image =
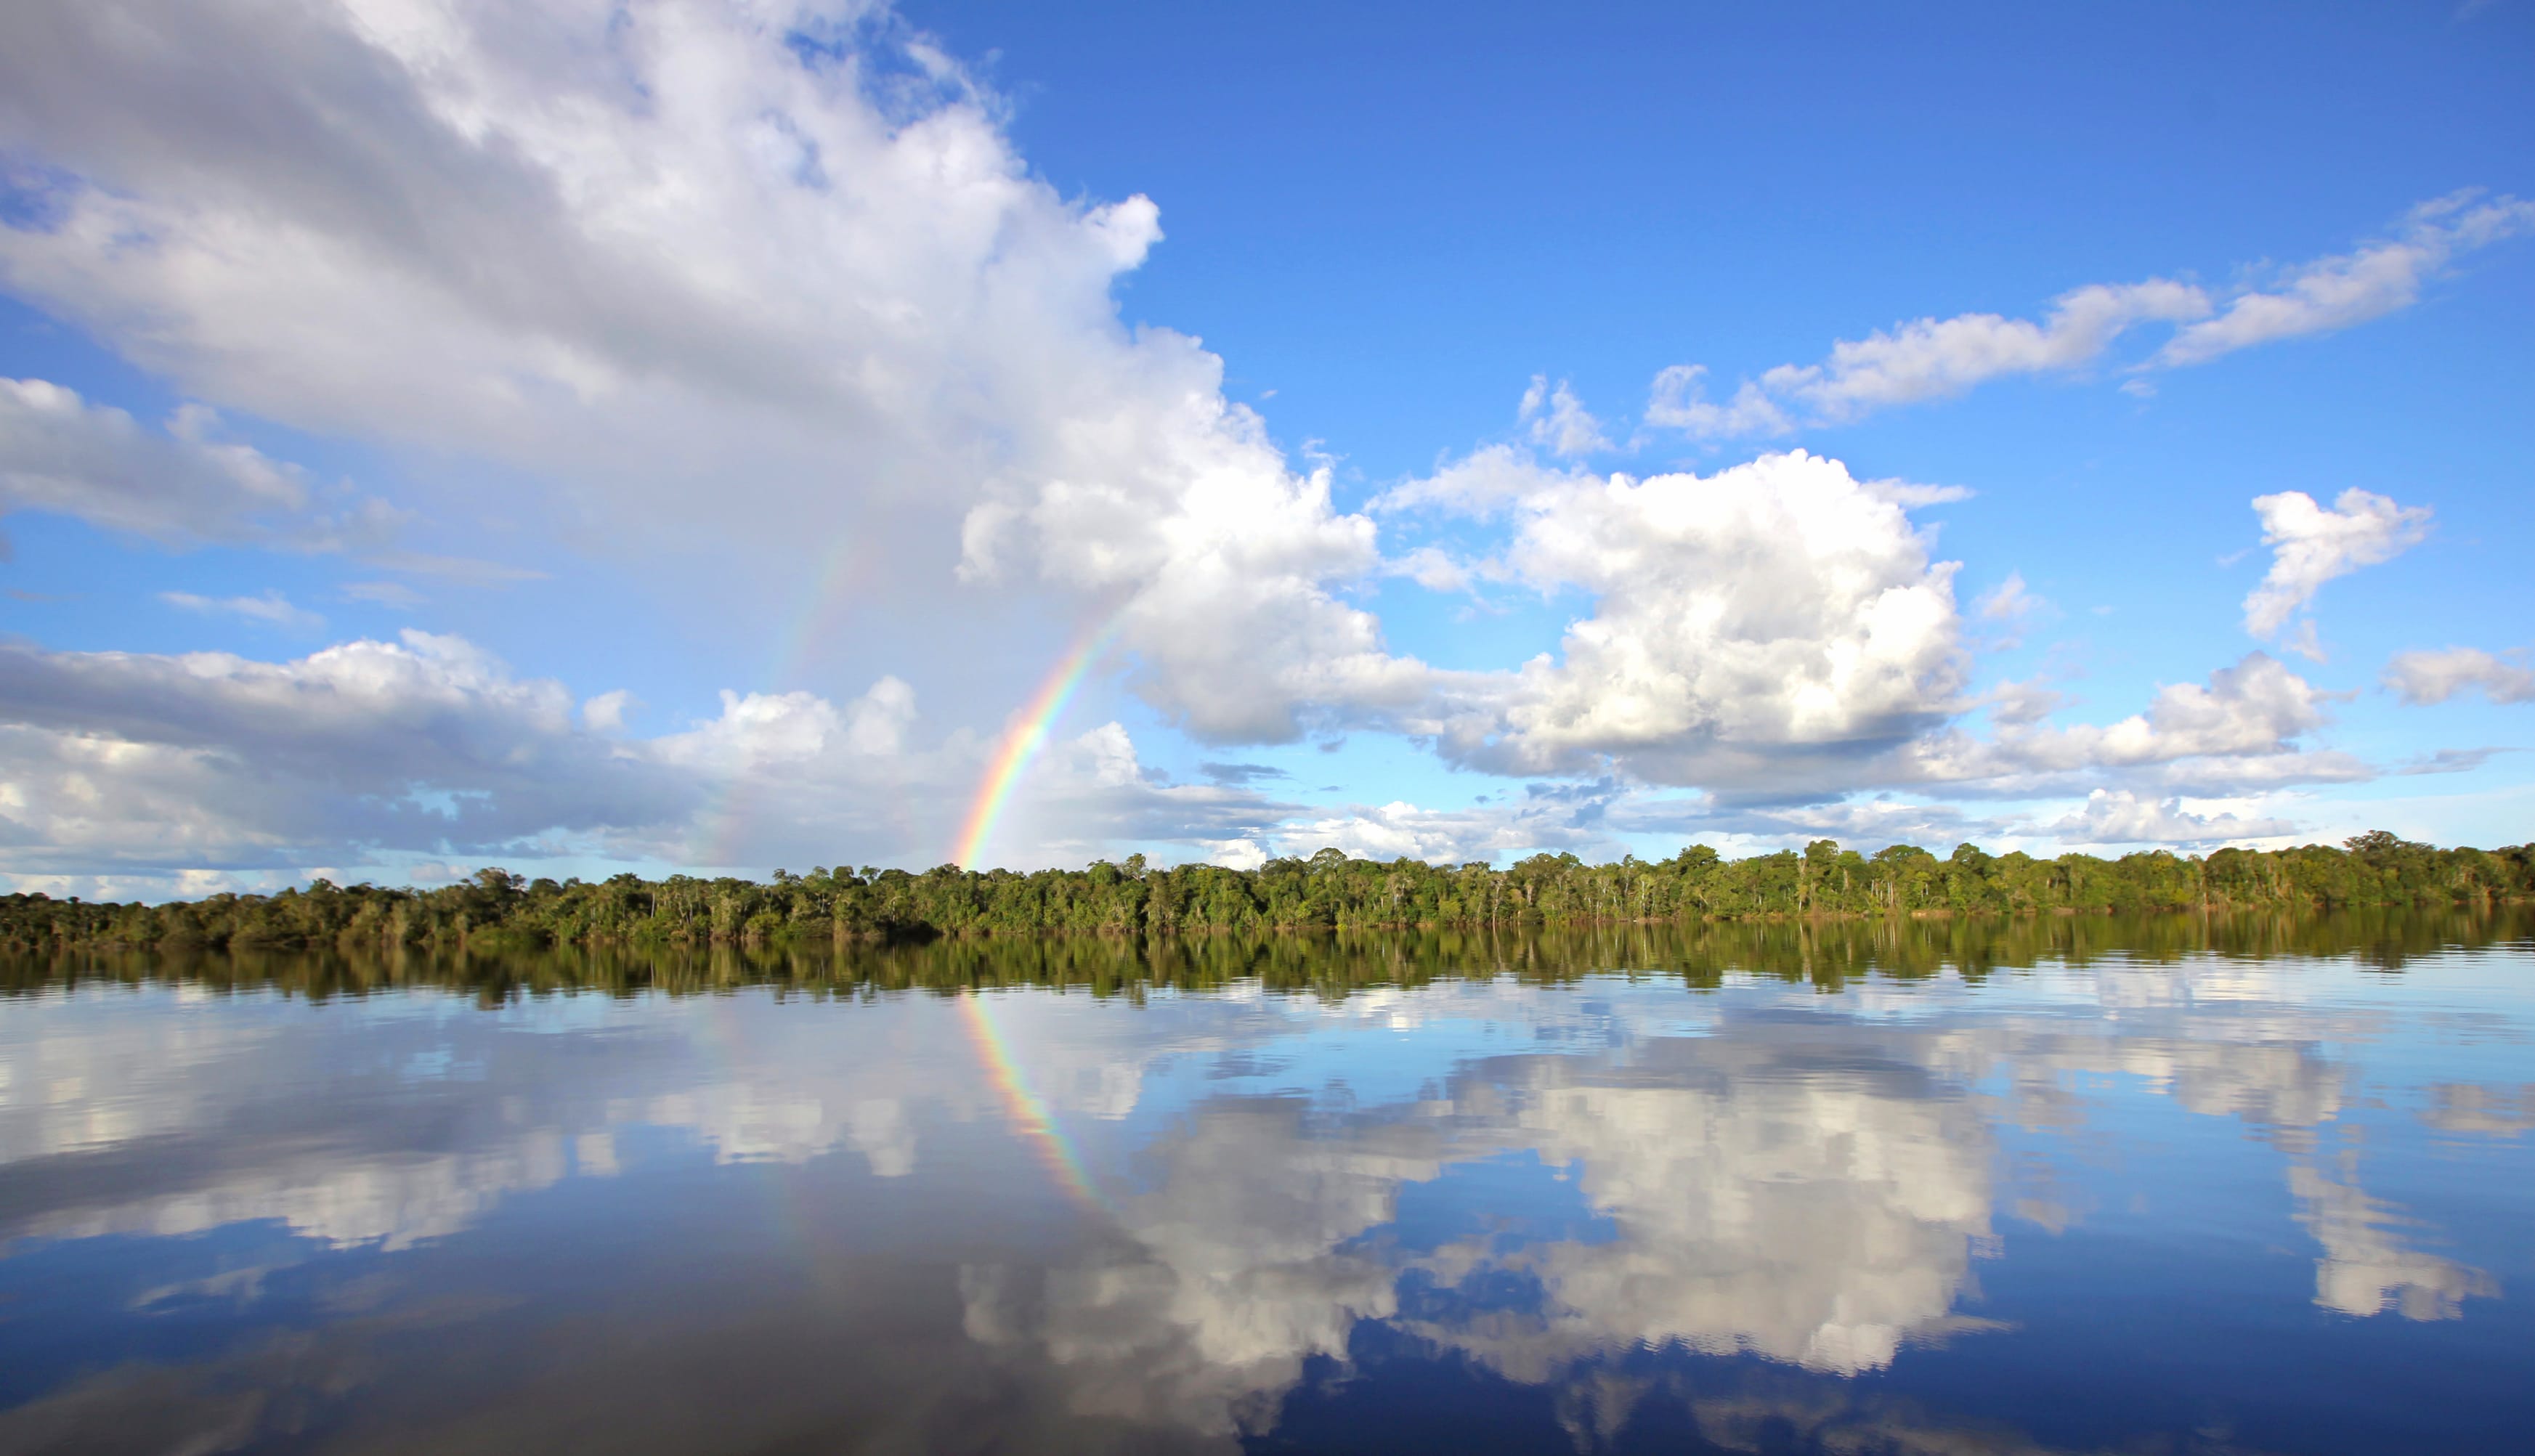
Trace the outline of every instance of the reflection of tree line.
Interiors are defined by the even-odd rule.
[[[1587,865],[1573,855],[1538,855],[1508,868],[1353,860],[1334,848],[1243,872],[1207,864],[1151,870],[1141,855],[1077,871],[814,869],[807,877],[776,870],[772,882],[674,876],[654,882],[627,873],[602,882],[528,880],[494,868],[436,890],[316,883],[269,896],[225,894],[160,905],[91,904],[17,893],[0,900],[0,944],[308,945],[340,940],[402,944],[489,940],[527,945],[636,940],[749,942],[1012,934],[1173,934],[1452,926],[1500,928],[1634,922],[2240,909],[2283,910],[2483,902],[2535,896],[2535,847],[2434,849],[2378,830],[2352,838],[2344,849],[2313,845],[2275,852],[2223,849],[2203,859],[2155,850],[2109,861],[2077,853],[2045,860],[1958,845],[1947,859],[1901,844],[1866,856],[1823,839],[1805,849],[1730,861],[1700,844],[1665,860]]]
[[[412,944],[340,940],[309,949],[175,941],[145,950],[110,945],[28,951],[0,959],[0,990],[23,992],[72,984],[178,981],[219,988],[272,988],[316,999],[414,986],[464,989],[491,1002],[517,995],[582,990],[693,994],[759,985],[822,995],[1010,986],[1063,987],[1133,997],[1149,988],[1203,989],[1254,981],[1271,990],[1342,995],[1355,987],[1499,978],[1550,984],[1609,970],[1713,988],[1734,972],[1836,989],[1861,976],[1925,977],[1948,970],[1973,979],[2047,962],[2083,966],[2101,957],[2169,962],[2189,955],[2350,957],[2391,971],[2420,954],[2535,940],[2535,905],[2482,902],[2313,912],[1777,920],[1275,934],[1115,937],[955,937],[895,942],[781,940],[765,942],[525,944],[492,938]]]

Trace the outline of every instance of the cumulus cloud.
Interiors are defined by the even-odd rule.
[[[1283,822],[1275,829],[1277,843],[1289,854],[1309,854],[1322,847],[1336,847],[1352,857],[1384,861],[1406,858],[1441,864],[1495,860],[1510,852],[1575,851],[1599,856],[1618,852],[1619,844],[1606,818],[1613,807],[1631,800],[1632,792],[1613,781],[1582,784],[1528,784],[1497,801],[1455,810],[1431,809],[1398,800],[1382,806],[1357,805],[1309,811]]]
[[[282,664],[222,654],[50,653],[23,646],[0,649],[0,761],[7,788],[0,810],[13,823],[10,869],[68,864],[219,867],[289,862],[291,853],[333,855],[347,845],[471,851],[503,846],[549,829],[594,830],[610,822],[659,820],[693,809],[697,788],[573,728],[571,696],[557,682],[516,679],[497,660],[460,639],[408,631],[399,642],[354,641]]]
[[[2159,800],[2144,798],[2132,791],[2096,789],[2077,812],[2041,827],[2064,844],[2093,846],[2145,844],[2200,846],[2292,834],[2297,826],[2277,819],[2248,818],[2229,812],[2198,814],[2186,809],[2180,796]]]
[[[395,642],[356,640],[278,664],[221,654],[59,653],[0,646],[0,869],[23,875],[290,867],[385,852],[473,856],[582,852],[699,865],[760,865],[809,858],[928,861],[943,854],[991,745],[961,732],[918,744],[913,690],[890,677],[842,704],[809,694],[727,694],[713,718],[647,739],[625,734],[626,697],[609,693],[579,705],[560,682],[524,678],[464,639],[407,631]],[[1243,788],[1169,784],[1143,767],[1124,730],[1111,723],[1050,751],[1011,818],[1023,828],[1013,858],[1034,864],[1112,839],[1218,840],[1258,830],[1278,809]],[[1046,830],[1049,843],[1030,847],[1031,826]]]
[[[1482,770],[1829,797],[1867,786],[2222,758],[2275,776],[2354,769],[2289,750],[2140,750],[2123,730],[2051,729],[2039,708],[1994,745],[1944,732],[1970,704],[1953,571],[1910,513],[1960,493],[1872,480],[1798,451],[1700,475],[1606,476],[1566,461],[1609,443],[1569,384],[1537,378],[1520,408],[1522,435],[1345,511],[1326,465],[1298,469],[1196,338],[1121,322],[1114,291],[1163,235],[1148,199],[1070,200],[1030,172],[1004,132],[999,99],[886,8],[850,3],[568,0],[536,11],[477,0],[415,9],[352,0],[101,0],[0,12],[0,145],[40,163],[16,176],[25,222],[0,229],[0,282],[201,399],[303,429],[403,448],[426,491],[502,490],[504,514],[573,523],[577,541],[705,567],[736,593],[840,560],[892,641],[921,655],[958,629],[945,598],[1108,629],[1144,702],[1203,743],[1289,742],[1322,732],[1399,731]],[[62,859],[189,854],[231,867],[328,842],[465,851],[556,831],[678,855],[848,837],[924,856],[986,746],[975,734],[916,730],[906,662],[871,665],[864,698],[733,691],[707,721],[634,740],[618,697],[517,679],[448,638],[337,647],[290,664],[17,652],[3,666],[18,773],[1,813]],[[221,437],[200,408],[156,430],[39,381],[0,391],[0,499],[156,538],[352,542],[383,569],[490,583],[520,572],[381,547],[370,506],[332,507],[295,472]],[[1910,323],[1704,401],[1695,365],[1658,377],[1647,420],[1704,434],[1767,433],[1963,390],[1997,374],[2080,369],[2136,325],[2230,316],[2194,286],[2157,279],[2070,291],[2038,322],[1979,316]],[[1123,729],[1100,728],[1050,753],[1044,818],[1026,801],[1010,821],[1049,856],[1111,834],[1154,834],[1240,859],[1291,837],[1286,812],[1233,785],[1171,785],[1139,766]],[[1356,595],[1391,572],[1448,592],[1507,587],[1589,603],[1550,652],[1510,671],[1444,670],[1394,651]],[[1441,855],[1578,824],[1459,824],[1392,805],[1316,810],[1305,821],[1348,842]],[[2434,209],[2407,224],[2442,261],[2518,227],[2507,201]],[[1502,549],[1379,538],[1436,517],[1507,524]],[[237,706],[311,693],[323,708],[297,727]],[[344,672],[409,686],[345,713]],[[410,589],[356,582],[350,599],[409,608]],[[282,790],[253,801],[263,763]]]
[[[2535,671],[2477,648],[2453,647],[2438,650],[2414,650],[2398,653],[2388,662],[2381,683],[2411,705],[2442,703],[2463,691],[2480,691],[2492,703],[2535,702]]]
[[[2263,543],[2273,550],[2273,562],[2260,583],[2246,597],[2244,605],[2246,631],[2257,637],[2278,637],[2326,581],[2391,559],[2426,539],[2432,513],[2428,507],[2401,507],[2388,498],[2354,487],[2343,492],[2328,511],[2303,492],[2283,492],[2257,497],[2252,504],[2264,525]],[[2297,650],[2319,659],[2310,618],[2304,625]]]
[[[1722,794],[1688,797],[1630,796],[1614,800],[1605,816],[1611,826],[1628,832],[1680,834],[1717,843],[1722,851],[1740,855],[1829,837],[1849,847],[1871,850],[1897,843],[1939,847],[1971,839],[1990,844],[2022,828],[2006,818],[1967,812],[1964,808],[1883,792],[1817,803],[1793,804]]]
[[[560,512],[588,536],[670,559],[717,551],[795,565],[844,537],[874,600],[936,598],[953,581],[1054,587],[1109,620],[1143,666],[1135,689],[1202,739],[1297,738],[1312,704],[1377,696],[1391,667],[1374,619],[1333,595],[1378,565],[1371,521],[1332,510],[1326,473],[1291,470],[1255,413],[1222,397],[1220,360],[1171,330],[1123,328],[1110,289],[1162,235],[1146,198],[1078,204],[1030,174],[1000,128],[1000,104],[928,39],[873,5],[572,0],[528,19],[487,0],[411,11],[355,3],[113,1],[0,20],[0,139],[47,161],[44,225],[0,230],[0,279],[198,394],[286,423],[517,466],[505,510]]]
[[[2290,782],[2343,780],[2370,777],[2373,770],[2344,753],[2301,747],[2300,741],[2329,722],[2323,694],[2274,658],[2257,651],[2199,684],[2170,684],[2160,688],[2145,711],[2106,724],[2000,723],[1987,741],[1950,729],[1912,744],[1904,754],[1921,781],[1987,786],[1993,791],[2034,788],[2082,771],[2120,770],[2175,793],[2224,793]]]
[[[1574,589],[1592,599],[1592,614],[1567,629],[1557,660],[1545,654],[1513,673],[1434,675],[1428,700],[1392,718],[1456,761],[1510,773],[1578,772],[1611,761],[1651,782],[1769,778],[1807,760],[1855,758],[1890,748],[1955,712],[1964,671],[1950,563],[1932,562],[1929,541],[1893,491],[1854,479],[1841,463],[1792,451],[1707,475],[1668,474],[1643,479],[1528,468],[1499,451],[1389,492],[1380,509],[1514,515],[1513,537],[1503,559],[1509,577],[1547,594]]]
[[[2197,284],[2161,277],[2126,284],[2089,284],[2061,295],[2039,321],[1977,313],[1909,321],[1859,339],[1838,339],[1820,363],[1779,365],[1742,383],[1723,405],[1703,398],[1704,367],[1675,364],[1655,377],[1643,422],[1702,439],[1780,436],[1802,427],[1851,423],[1881,409],[1957,395],[1996,378],[2073,374],[2103,362],[2121,336],[2145,324],[2176,325],[2165,343],[2137,369],[2165,369],[2201,364],[2238,349],[2284,338],[2333,332],[2416,303],[2424,285],[2458,255],[2535,229],[2535,204],[2464,192],[2422,204],[2406,215],[2393,238],[2284,270],[2271,281],[2220,295]],[[2123,388],[2135,394],[2154,391],[2135,374]]]

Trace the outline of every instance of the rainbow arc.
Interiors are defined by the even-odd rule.
[[[1056,721],[1088,677],[1117,629],[1114,620],[1089,635],[1065,657],[1032,696],[1003,739],[980,781],[953,854],[953,861],[971,870],[980,869],[982,851],[1023,775],[1048,743]]]
[[[1082,1208],[1117,1218],[1117,1213],[1092,1181],[1078,1150],[1029,1082],[1006,1042],[983,991],[973,989],[958,995],[964,1024],[1015,1127],[1027,1139],[1058,1185]]]

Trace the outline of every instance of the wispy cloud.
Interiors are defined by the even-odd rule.
[[[2535,204],[2504,198],[2479,203],[2473,193],[2463,192],[2420,205],[2407,215],[2396,236],[2287,270],[2272,285],[2240,294],[2215,316],[2181,329],[2150,362],[2164,368],[2199,364],[2240,349],[2286,338],[2334,332],[2417,303],[2423,284],[2457,255],[2535,228]]]
[[[2129,392],[2154,393],[2139,373],[2202,364],[2246,347],[2344,329],[2417,303],[2424,285],[2459,255],[2535,229],[2535,203],[2466,191],[2422,204],[2405,214],[2392,237],[2272,273],[2267,279],[2228,293],[2170,278],[2083,286],[2061,295],[2038,321],[1982,312],[1908,321],[1860,338],[1838,340],[1818,364],[1781,364],[1742,383],[1722,404],[1704,398],[1704,366],[1672,365],[1654,377],[1643,422],[1704,438],[1786,436],[1804,427],[1847,424],[1884,408],[1959,395],[1988,381],[2012,376],[2068,375],[2104,363],[2118,339],[2145,324],[2176,326],[2161,348],[2130,368]]]
[[[324,628],[325,620],[321,615],[292,605],[278,591],[269,590],[262,595],[214,598],[181,591],[166,591],[158,594],[161,601],[186,611],[206,615],[227,615],[284,630],[298,632],[314,632]]]
[[[383,606],[398,610],[408,610],[420,605],[425,599],[419,592],[400,582],[381,580],[349,582],[340,588],[340,594],[346,600]]]

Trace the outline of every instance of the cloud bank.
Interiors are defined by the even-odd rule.
[[[1698,473],[1593,471],[1614,437],[1564,379],[1533,378],[1510,443],[1473,451],[1349,510],[1333,468],[1294,463],[1194,337],[1122,323],[1115,290],[1163,237],[1152,201],[1069,199],[1027,169],[992,91],[885,6],[573,0],[526,15],[490,0],[106,0],[0,15],[0,141],[15,156],[0,281],[195,399],[155,426],[41,379],[0,381],[0,510],[63,513],[146,542],[350,552],[384,570],[477,583],[523,575],[402,545],[416,516],[231,440],[215,409],[402,451],[447,518],[493,498],[527,530],[730,597],[839,582],[905,657],[859,672],[866,694],[727,690],[717,710],[651,739],[629,735],[625,689],[524,678],[455,636],[344,642],[287,661],[9,648],[0,657],[8,874],[333,863],[352,852],[589,852],[754,866],[809,857],[934,857],[989,745],[973,731],[919,724],[913,682],[961,658],[976,621],[1113,635],[1126,690],[1198,745],[1277,745],[1361,731],[1405,736],[1458,769],[1558,782],[1455,811],[1381,796],[1303,809],[1238,784],[1168,781],[1115,723],[1065,744],[1013,820],[1024,863],[1144,840],[1240,862],[1305,839],[1438,859],[1541,847],[1608,851],[1647,825],[2014,825],[1867,794],[2086,797],[2070,830],[2177,843],[2279,820],[2176,805],[2374,772],[2318,743],[2330,722],[2319,692],[2263,652],[2106,725],[2057,722],[2068,702],[2036,682],[1974,688],[1980,650],[1923,512],[1963,492],[1868,478],[1800,449]],[[2092,369],[2136,329],[2170,328],[2156,370],[2406,307],[2454,259],[2535,226],[2529,204],[2460,195],[2417,208],[2389,237],[2225,293],[2167,277],[2071,289],[2033,321],[1979,314],[1902,324],[1704,399],[1699,366],[1663,371],[1645,420],[1700,436],[1776,436],[2021,375]],[[2245,609],[2257,637],[2313,651],[2309,606],[2322,583],[2418,542],[2428,511],[2352,490],[2327,510],[2296,491],[2257,500],[2275,562]],[[1370,599],[1397,577],[1492,610],[1514,599],[1571,612],[1553,646],[1516,665],[1444,668],[1392,647]],[[168,606],[313,633],[307,596],[174,592]],[[1970,609],[1981,633],[2011,633],[2040,610],[2016,574]],[[2515,679],[2419,665],[2389,671],[2409,701]],[[363,580],[341,599],[411,611],[413,587]]]

